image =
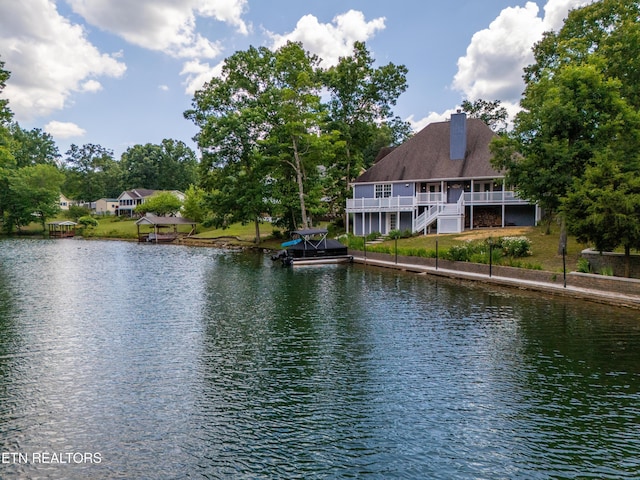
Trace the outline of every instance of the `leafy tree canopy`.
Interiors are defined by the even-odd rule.
[[[461,105],[462,110],[468,114],[470,118],[476,118],[481,120],[491,128],[495,132],[499,134],[505,134],[508,126],[508,113],[505,107],[501,106],[501,102],[499,100],[489,101],[479,99],[472,102],[468,100],[464,100]]]
[[[135,208],[135,212],[141,214],[152,213],[158,216],[169,216],[174,215],[179,212],[182,206],[181,200],[174,194],[168,191],[164,191],[162,192],[157,192],[146,200],[143,204],[139,205]]]
[[[143,188],[162,190],[186,190],[189,185],[196,182],[198,163],[195,153],[183,142],[165,138],[160,145],[152,144],[136,145],[127,149],[123,154],[121,159],[122,189]]]
[[[508,181],[516,185],[522,197],[538,202],[549,213],[563,212],[571,222],[568,227],[580,233],[582,239],[610,245],[602,239],[610,235],[602,229],[615,227],[592,223],[590,236],[577,224],[589,214],[577,196],[581,195],[583,201],[595,201],[595,197],[587,198],[587,191],[581,186],[588,172],[591,184],[595,188],[596,177],[603,189],[610,188],[601,182],[613,182],[613,178],[598,174],[616,164],[621,174],[616,179],[629,179],[633,171],[638,174],[636,157],[638,150],[637,115],[640,105],[640,43],[631,40],[640,38],[640,9],[637,1],[603,0],[570,12],[561,31],[547,33],[534,48],[535,63],[525,70],[526,87],[521,102],[522,110],[516,117],[513,131],[493,142],[494,166],[506,169]],[[607,202],[606,196],[600,195],[598,202]],[[567,240],[561,237],[561,246]]]
[[[38,128],[35,128],[29,131],[21,128],[18,123],[12,123],[9,128],[13,141],[11,145],[11,149],[18,168],[25,166],[40,164],[57,165],[60,155],[58,148],[52,136]]]
[[[55,166],[43,164],[38,164],[17,169],[11,173],[9,179],[9,187],[11,198],[11,207],[5,218],[5,227],[9,232],[14,227],[27,225],[35,220],[39,221],[44,231],[46,221],[56,215],[59,210],[60,188],[64,180],[64,175]]]
[[[107,185],[113,185],[114,181],[110,178],[117,170],[116,162],[113,158],[113,151],[96,144],[87,144],[80,146],[72,144],[66,154],[67,177],[65,182],[64,189],[74,201],[91,202],[104,197],[114,196],[120,193],[109,189]]]
[[[200,129],[196,137],[202,153],[200,182],[206,191],[214,222],[223,225],[230,221],[255,221],[258,239],[258,223],[263,214],[277,217],[288,228],[310,224],[311,217],[328,214],[327,202],[343,205],[349,182],[358,175],[368,159],[372,162],[379,147],[403,140],[409,133],[408,125],[392,115],[391,108],[406,87],[406,67],[391,65],[373,68],[373,60],[362,43],[355,43],[353,55],[342,59],[336,67],[326,70],[320,69],[320,59],[304,50],[300,44],[290,43],[275,51],[262,47],[236,53],[225,60],[221,77],[210,80],[194,97],[192,109],[184,112]],[[324,104],[321,94],[324,88],[329,91],[330,99]]]

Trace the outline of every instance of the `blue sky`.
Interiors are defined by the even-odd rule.
[[[222,61],[233,52],[246,49],[251,45],[275,48],[288,40],[300,41],[329,65],[348,53],[354,40],[364,41],[380,66],[391,62],[408,67],[408,90],[400,97],[395,113],[419,129],[429,122],[446,119],[464,99],[500,100],[515,114],[522,87],[522,68],[531,62],[531,48],[544,31],[559,28],[568,11],[592,0],[455,0],[448,2],[425,0],[177,0],[0,0],[0,58],[12,75],[3,93],[22,128],[40,128],[52,134],[63,156],[71,144],[94,143],[113,150],[117,159],[132,144],[160,143],[165,137],[180,140],[195,148],[191,139],[197,130],[182,114],[190,106],[194,91],[219,71]]]

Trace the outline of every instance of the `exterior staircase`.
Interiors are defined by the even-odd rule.
[[[464,210],[463,204],[460,201],[456,203],[442,203],[431,206],[415,219],[414,226],[414,233],[421,232],[425,230],[429,226],[438,220],[439,217],[453,217],[460,216]]]

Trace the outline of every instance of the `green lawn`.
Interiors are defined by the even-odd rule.
[[[459,245],[471,241],[510,236],[526,236],[531,242],[531,256],[521,258],[522,263],[538,267],[544,270],[556,272],[562,271],[562,255],[557,254],[559,239],[559,227],[553,228],[550,234],[545,234],[545,227],[506,227],[508,228],[478,229],[471,231],[466,231],[460,234],[418,236],[398,240],[398,249],[408,248],[415,249],[435,250],[437,240],[439,251],[444,251],[455,245]],[[569,237],[566,257],[567,269],[574,270],[581,252],[586,246],[577,243],[573,237]],[[387,240],[379,245],[395,249],[394,240]]]
[[[559,228],[554,225],[550,234],[545,234],[545,227],[510,227],[503,229],[478,229],[460,234],[417,236],[398,240],[398,249],[422,249],[435,251],[437,240],[439,251],[443,252],[454,245],[459,245],[470,241],[509,236],[526,236],[531,242],[532,255],[521,259],[522,263],[549,271],[557,272],[562,270],[562,256],[557,254],[559,235]],[[134,219],[111,217],[98,218],[99,224],[87,236],[102,238],[110,238],[133,239],[137,238],[137,227]],[[237,223],[225,229],[206,228],[199,225],[195,238],[207,239],[226,238],[244,245],[252,245],[255,234],[255,227],[253,223],[244,225]],[[286,238],[272,238],[274,227],[268,223],[261,223],[260,228],[262,242],[260,246],[264,248],[277,249]],[[568,243],[566,261],[568,270],[575,270],[581,250],[587,247],[578,243],[570,236]],[[41,234],[42,228],[35,223],[22,229],[23,234]],[[395,249],[395,244],[392,239],[379,244],[388,249]],[[189,226],[180,226],[179,231],[189,232]]]

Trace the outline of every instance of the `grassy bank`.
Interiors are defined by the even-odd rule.
[[[500,237],[523,236],[530,240],[531,246],[531,255],[517,259],[514,265],[529,268],[535,268],[555,272],[562,271],[562,256],[557,254],[559,238],[559,228],[554,226],[550,234],[546,234],[544,227],[510,227],[502,229],[479,229],[464,232],[460,234],[417,236],[397,240],[398,253],[402,255],[411,255],[434,256],[437,242],[440,256],[453,247],[457,247],[474,242],[479,242],[489,238],[496,239]],[[103,238],[137,239],[137,227],[134,219],[111,217],[98,218],[98,226],[83,232],[86,237]],[[208,228],[198,225],[195,238],[205,240],[224,239],[229,243],[236,243],[244,246],[253,244],[256,227],[252,224],[243,225],[235,224],[225,229]],[[260,226],[261,238],[260,246],[269,249],[280,249],[280,243],[286,239],[274,237],[274,228],[269,224],[265,223]],[[581,251],[586,246],[577,243],[571,236],[568,240],[566,260],[568,269],[575,270]],[[368,244],[367,249],[388,253],[395,253],[395,241],[388,239],[375,245]],[[43,229],[36,223],[22,229],[22,234],[41,234]],[[181,225],[180,231],[188,232],[189,228]]]
[[[481,242],[490,238],[496,240],[500,237],[525,237],[531,242],[530,255],[516,259],[503,259],[503,263],[528,268],[532,268],[555,272],[562,271],[562,255],[557,254],[560,231],[556,226],[548,235],[545,227],[509,227],[505,228],[479,229],[458,234],[419,236],[398,239],[397,246],[399,255],[417,255],[431,257],[435,257],[436,241],[438,245],[439,255],[443,255],[447,250],[474,242]],[[578,243],[573,237],[569,237],[567,246],[566,259],[568,269],[575,270],[581,251],[587,247]],[[395,253],[395,240],[390,239],[376,244],[368,244],[367,249],[391,254]]]

